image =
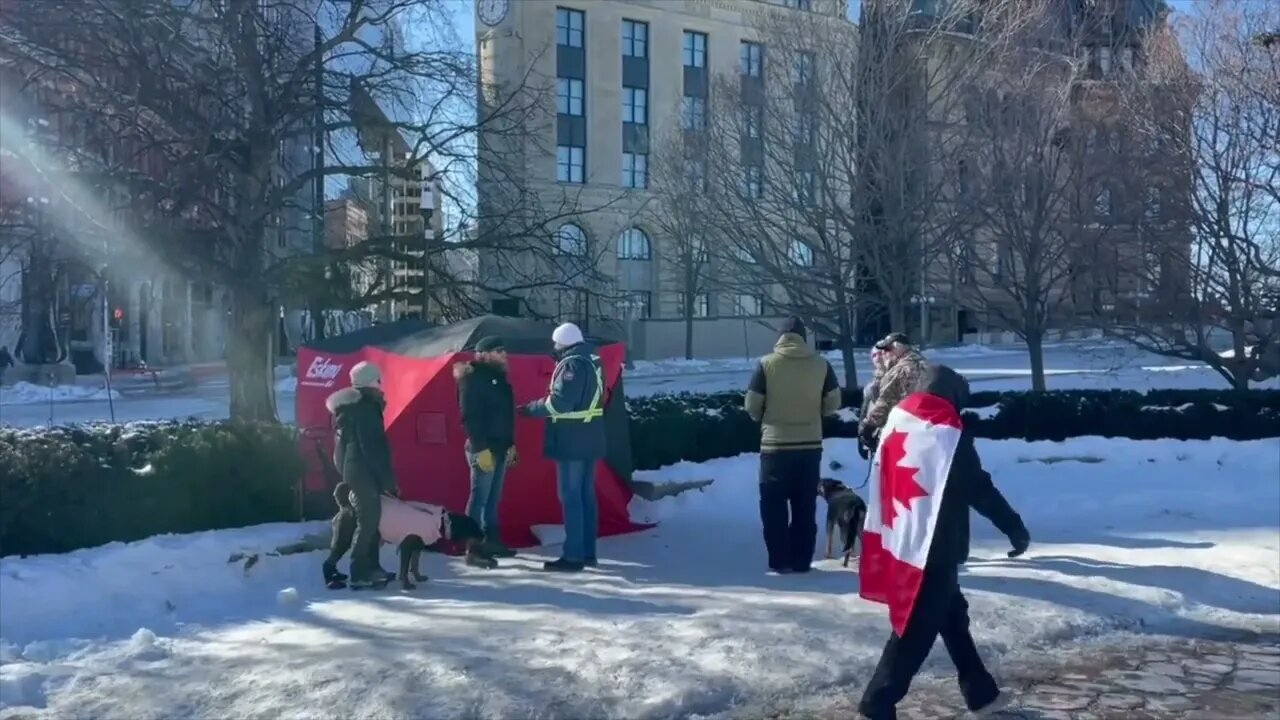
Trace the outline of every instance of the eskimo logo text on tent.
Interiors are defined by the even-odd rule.
[[[318,355],[312,362],[305,373],[302,384],[325,387],[332,386],[342,369],[343,365],[332,361],[328,358]]]

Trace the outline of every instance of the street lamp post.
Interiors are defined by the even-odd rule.
[[[423,184],[420,202],[420,210],[424,220],[422,267],[422,301],[421,305],[422,319],[427,321],[428,315],[428,301],[431,281],[428,275],[428,257],[436,239],[433,221],[435,210],[436,178],[430,176]]]
[[[921,329],[921,344],[927,344],[930,336],[930,307],[938,301],[935,296],[923,294],[912,295],[911,302],[920,306]]]
[[[633,353],[635,326],[644,306],[643,300],[631,293],[624,299],[617,302],[618,307],[623,310],[626,321],[626,329],[627,351],[625,363],[626,368],[630,369],[634,367]]]

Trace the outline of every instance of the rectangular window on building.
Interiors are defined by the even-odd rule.
[[[580,48],[584,47],[584,37],[585,17],[582,11],[563,8],[557,8],[556,15],[556,36],[558,45],[567,47]]]
[[[557,112],[562,115],[577,116],[584,116],[584,84],[581,79],[567,78],[557,78]]]
[[[647,319],[652,317],[652,293],[648,291],[629,291],[624,299],[618,303],[618,312],[621,317],[627,319]]]
[[[803,110],[798,110],[795,116],[794,123],[795,137],[797,145],[808,147],[813,145],[815,140],[815,125],[813,115]]]
[[[696,155],[688,159],[688,166],[689,170],[691,187],[698,192],[706,192],[707,183],[706,162],[704,157],[700,155]]]
[[[812,11],[813,7],[813,0],[785,0],[785,6],[791,8],[808,11]]]
[[[758,166],[749,166],[744,169],[742,184],[742,191],[745,198],[755,200],[763,197],[763,175],[762,168]]]
[[[584,182],[585,158],[585,148],[574,146],[557,146],[557,182],[580,184]]]
[[[684,67],[701,68],[706,67],[707,45],[708,36],[704,33],[691,31],[684,31],[683,38],[683,63]]]
[[[740,43],[740,70],[743,75],[756,78],[763,78],[763,63],[764,47],[759,43],[744,41]]]
[[[810,52],[799,52],[796,56],[793,71],[793,81],[795,85],[808,86],[813,82],[815,61],[814,54]]]
[[[1112,48],[1105,46],[1098,47],[1098,63],[1101,74],[1105,76],[1110,74],[1112,69]]]
[[[706,99],[701,97],[683,96],[681,106],[682,126],[684,130],[703,130],[706,126]]]
[[[622,95],[623,99],[623,122],[641,125],[647,125],[647,89],[630,87],[624,87]]]
[[[643,154],[623,152],[622,183],[625,188],[648,188],[647,155]]]
[[[642,58],[647,58],[648,34],[648,24],[643,22],[628,20],[622,20],[622,54],[627,57]]]
[[[763,108],[756,106],[749,106],[743,109],[743,136],[748,138],[757,139],[761,137],[763,120]]]
[[[737,294],[734,298],[734,315],[741,317],[759,317],[764,315],[764,295],[742,294]]]
[[[794,199],[797,205],[803,207],[807,207],[814,204],[816,191],[816,181],[815,174],[811,171],[798,171],[795,178],[796,184],[794,190]]]
[[[710,316],[709,305],[709,294],[703,293],[694,295],[692,303],[693,317],[698,318],[704,318]],[[679,293],[677,297],[677,314],[680,318],[685,316],[686,302],[687,293]]]

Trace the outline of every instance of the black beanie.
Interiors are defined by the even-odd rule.
[[[486,336],[476,343],[475,348],[475,352],[495,352],[505,350],[504,344],[500,338],[493,336]]]
[[[804,323],[797,317],[793,316],[784,321],[779,330],[781,334],[794,334],[799,336],[803,339],[807,339],[807,329]]]

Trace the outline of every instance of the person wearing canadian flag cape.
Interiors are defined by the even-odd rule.
[[[908,395],[888,413],[873,459],[860,568],[860,593],[866,599],[888,605],[892,630],[879,662],[858,706],[861,715],[872,720],[896,720],[896,705],[906,696],[911,682],[940,635],[956,667],[960,688],[969,710],[979,717],[1003,707],[1008,700],[984,665],[969,629],[968,605],[959,585],[959,569],[969,554],[969,508],[975,509],[1009,538],[1013,546],[1010,558],[1023,554],[1031,541],[1024,523],[993,484],[989,474],[983,468],[971,434],[965,430],[959,413],[969,395],[967,381],[949,367],[929,364],[915,387],[924,389]]]

